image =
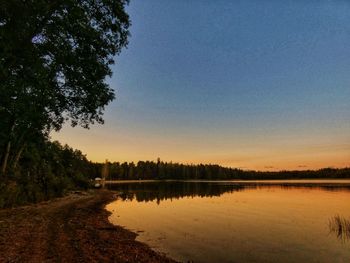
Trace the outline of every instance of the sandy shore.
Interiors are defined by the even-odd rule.
[[[108,220],[109,213],[104,208],[107,203],[113,200],[114,193],[102,190],[88,193],[79,193],[39,204],[17,208],[0,210],[0,262],[117,262],[176,262],[153,251],[146,245],[135,240],[136,234],[121,227],[112,225]]]

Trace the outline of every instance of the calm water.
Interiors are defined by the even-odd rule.
[[[121,193],[117,200],[106,207],[112,213],[110,221],[140,234],[136,239],[146,243],[154,249],[180,261],[211,262],[350,262],[350,242],[347,236],[335,231],[330,227],[329,222],[336,216],[340,216],[346,219],[350,219],[350,181],[304,181],[254,182],[134,182],[110,185],[109,187]]]

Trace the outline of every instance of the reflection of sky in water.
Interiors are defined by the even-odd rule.
[[[140,202],[143,201],[157,201],[157,203],[167,199],[177,199],[185,197],[210,197],[219,196],[225,193],[231,193],[246,190],[244,189],[265,188],[282,188],[286,190],[295,188],[304,189],[321,189],[327,191],[334,191],[336,192],[340,190],[346,191],[350,191],[350,180],[271,180],[257,181],[251,180],[253,181],[148,181],[147,183],[136,181],[128,183],[125,181],[115,181],[118,183],[106,185],[108,188],[119,192],[119,198],[123,200],[131,200],[135,199]]]
[[[176,183],[125,184],[113,187],[127,193],[106,208],[113,212],[110,221],[136,231],[143,230],[138,237],[140,241],[145,242],[157,250],[167,253],[173,258],[185,261],[191,259],[197,262],[350,262],[350,254],[349,243],[339,242],[337,236],[330,233],[328,222],[331,217],[338,214],[350,219],[350,193],[349,189],[335,188],[331,191],[326,188],[306,186],[299,187],[291,186],[287,187],[273,186],[262,187],[246,186],[224,183]]]

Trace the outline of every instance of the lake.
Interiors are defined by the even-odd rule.
[[[138,233],[137,240],[146,243],[156,251],[164,253],[173,259],[186,262],[190,260],[197,262],[350,262],[350,246],[349,235],[333,225],[336,217],[346,220],[350,219],[350,180],[281,180],[277,181],[206,181],[128,182],[108,184],[109,188],[119,192],[117,200],[107,205],[107,210],[111,211],[110,221]]]

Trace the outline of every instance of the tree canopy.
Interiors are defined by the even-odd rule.
[[[40,135],[45,137],[52,129],[59,130],[64,122],[69,121],[72,126],[79,125],[86,128],[95,123],[104,123],[102,118],[104,107],[115,98],[113,89],[105,82],[106,78],[112,74],[110,67],[114,62],[114,58],[128,42],[130,20],[125,10],[128,0],[13,0],[0,2],[0,83],[0,157],[2,161],[2,172],[4,173],[10,156],[14,162],[30,138]]]

